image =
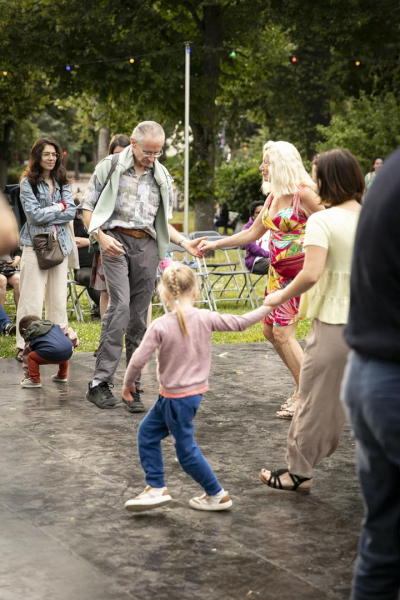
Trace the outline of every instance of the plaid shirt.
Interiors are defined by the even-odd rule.
[[[156,239],[156,234],[154,222],[161,200],[160,190],[154,178],[153,169],[147,167],[142,175],[138,177],[134,168],[130,168],[120,176],[118,192],[113,213],[109,219],[102,225],[101,230],[113,229],[118,226],[126,228],[143,230]],[[80,209],[94,211],[102,186],[94,172],[86,189]],[[173,190],[171,185],[169,189],[169,205],[168,218],[172,219]]]

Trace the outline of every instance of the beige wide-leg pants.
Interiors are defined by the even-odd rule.
[[[290,473],[305,477],[313,477],[313,467],[327,457],[334,453],[339,443],[345,419],[345,415],[340,399],[340,389],[349,350],[343,338],[344,325],[330,325],[314,319],[312,327],[307,337],[307,343],[301,368],[299,390],[296,410],[289,429],[286,461]]]
[[[21,262],[20,287],[21,293],[17,313],[17,347],[23,349],[25,345],[23,338],[19,333],[19,321],[23,316],[32,315],[36,315],[42,317],[43,307],[43,303],[45,300],[46,319],[50,320],[57,324],[67,324],[68,320],[67,313],[67,286],[68,264],[68,256],[66,256],[63,262],[59,265],[47,270],[42,270],[39,268],[36,255],[32,247],[24,245]]]

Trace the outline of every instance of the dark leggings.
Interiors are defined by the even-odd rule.
[[[91,272],[91,268],[87,267],[84,267],[74,271],[75,279],[77,283],[84,286],[88,291],[90,297],[93,302],[98,306],[100,301],[100,291],[94,289],[90,287]]]

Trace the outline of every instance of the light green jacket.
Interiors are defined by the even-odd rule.
[[[89,229],[89,233],[94,230],[102,226],[111,216],[114,210],[119,186],[119,180],[121,175],[130,168],[134,166],[132,147],[128,146],[119,155],[119,159],[117,165],[101,195],[94,209],[91,220]],[[165,257],[169,243],[168,219],[169,201],[169,192],[172,182],[172,178],[166,168],[155,159],[154,166],[154,178],[160,189],[161,198],[161,202],[155,218],[155,226],[159,256],[160,261]],[[99,182],[103,185],[106,179],[111,167],[112,156],[107,156],[96,166],[95,173]]]

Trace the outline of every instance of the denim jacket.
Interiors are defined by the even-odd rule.
[[[42,179],[38,181],[36,197],[26,177],[20,182],[20,199],[28,222],[22,228],[20,234],[20,246],[32,246],[34,237],[37,233],[49,232],[53,232],[53,225],[57,230],[57,234],[61,249],[65,256],[70,254],[73,246],[73,243],[67,227],[67,223],[75,218],[76,208],[72,196],[71,187],[67,184],[62,187],[62,197],[59,183],[53,179],[54,185],[53,202],[51,198],[49,185]],[[66,210],[62,212],[58,204],[62,199],[67,205]]]

